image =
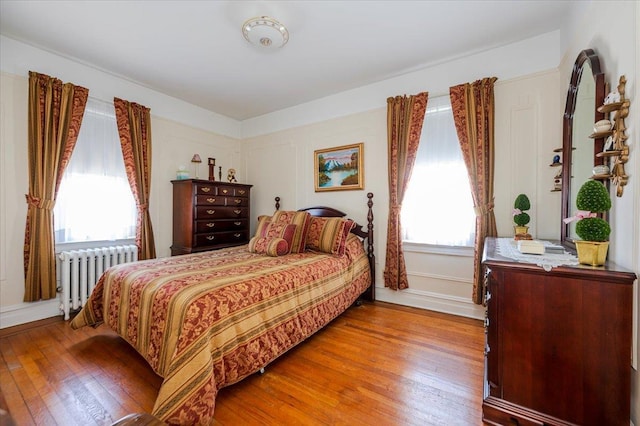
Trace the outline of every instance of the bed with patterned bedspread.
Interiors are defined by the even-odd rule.
[[[343,243],[344,255],[307,250],[282,256],[269,256],[249,250],[246,245],[214,251],[138,262],[114,266],[101,277],[86,305],[70,324],[74,328],[105,324],[114,330],[140,353],[163,380],[153,411],[154,416],[170,424],[212,424],[217,391],[254,373],[323,327],[353,304],[372,283],[370,261],[360,238],[348,232]]]

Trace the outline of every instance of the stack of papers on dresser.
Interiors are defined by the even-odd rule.
[[[517,243],[517,248],[521,253],[526,254],[545,254],[545,249],[544,245],[541,241],[535,240],[518,240]]]
[[[512,237],[507,238],[496,238],[497,247],[497,251],[500,255],[514,260],[519,262],[532,263],[542,267],[545,271],[549,271],[554,267],[569,265],[579,265],[577,257],[570,253],[566,252],[562,246],[545,240],[533,240],[542,244],[544,248],[544,252],[534,254],[521,252],[518,246],[518,242],[525,242],[530,244],[532,240],[521,240],[517,241]]]

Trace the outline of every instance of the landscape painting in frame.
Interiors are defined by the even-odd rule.
[[[314,151],[315,167],[315,191],[351,190],[364,189],[363,148],[363,143],[348,145]]]

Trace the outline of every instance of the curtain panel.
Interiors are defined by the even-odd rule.
[[[23,253],[25,276],[25,302],[54,298],[56,294],[56,275],[55,244],[53,226],[53,209],[61,180],[74,148],[81,125],[88,96],[88,89],[68,83],[63,84],[61,80],[40,73],[29,71],[28,127],[28,165],[29,185],[26,200],[28,205]]]
[[[489,236],[496,236],[497,232],[494,211],[494,158],[495,154],[494,145],[494,84],[497,78],[493,77],[455,86],[450,88],[450,95],[455,125],[468,174],[476,217],[476,231],[474,247],[474,273],[472,301],[477,304],[482,304],[482,267],[481,262],[485,238]]]
[[[428,92],[423,92],[413,96],[399,96],[387,98],[388,167],[389,181],[389,211],[385,268],[383,275],[385,286],[394,290],[409,288],[402,245],[402,232],[400,218],[402,203],[407,186],[410,179],[417,152],[428,99]]]
[[[151,176],[151,128],[150,109],[141,105],[117,98],[114,98],[117,125],[120,138],[126,173],[137,207],[136,242],[139,260],[151,259],[156,257],[154,237],[149,210],[149,203]]]

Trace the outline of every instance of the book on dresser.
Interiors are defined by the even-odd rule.
[[[194,179],[172,180],[173,187],[173,237],[171,249],[171,255],[178,255],[206,251],[245,244],[249,242],[250,194],[251,185]]]

